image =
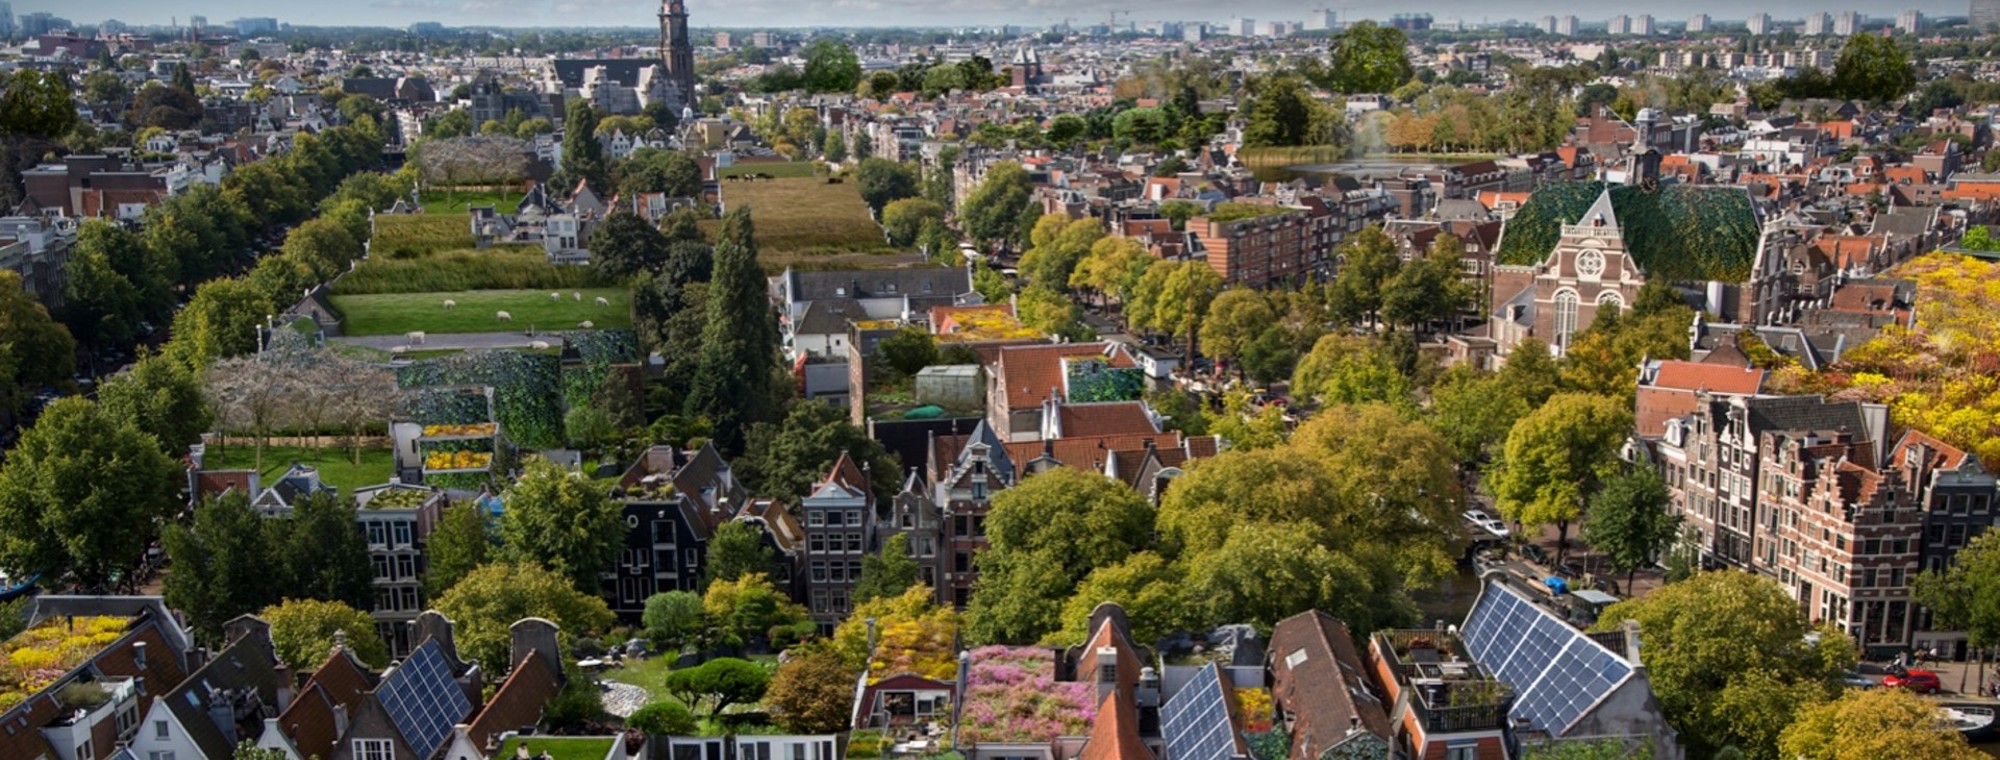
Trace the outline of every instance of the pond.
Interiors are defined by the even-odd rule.
[[[1479,157],[1420,157],[1376,156],[1329,163],[1305,163],[1277,166],[1258,166],[1252,168],[1253,175],[1260,181],[1283,182],[1309,176],[1329,176],[1346,175],[1360,177],[1391,175],[1406,171],[1426,171],[1461,165],[1483,159]]]

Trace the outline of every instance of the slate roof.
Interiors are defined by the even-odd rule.
[[[1752,433],[1773,430],[1846,431],[1860,438],[1865,437],[1869,432],[1861,413],[1860,405],[1853,403],[1831,403],[1818,396],[1786,396],[1778,397],[1745,399],[1750,414],[1749,421]]]
[[[262,728],[266,711],[276,711],[279,682],[276,657],[268,643],[250,635],[226,648],[162,698],[195,745],[209,758],[232,758],[235,745],[241,740],[254,740]],[[237,709],[234,721],[224,725],[211,716],[211,708]]]
[[[1645,274],[1681,281],[1716,280],[1739,283],[1748,279],[1760,239],[1760,220],[1748,193],[1740,187],[1678,184],[1663,186],[1650,193],[1636,187],[1607,185],[1600,182],[1557,183],[1537,190],[1506,225],[1497,258],[1503,264],[1530,265],[1542,263],[1559,242],[1562,224],[1584,224],[1599,210],[1609,209],[1618,226],[1627,250]],[[1601,197],[1609,202],[1600,206]]]
[[[782,275],[786,292],[793,303],[834,298],[875,298],[905,296],[951,296],[971,292],[970,274],[964,267],[914,267],[916,268],[855,271],[801,271],[789,269]]]
[[[642,69],[647,66],[660,65],[659,59],[643,58],[596,59],[558,59],[552,61],[558,78],[566,88],[581,88],[586,70],[598,66],[604,66],[606,77],[624,87],[636,86]]]

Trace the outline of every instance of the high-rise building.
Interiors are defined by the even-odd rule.
[[[724,31],[722,32],[716,32],[713,39],[713,45],[718,48],[723,49],[728,49],[732,47],[733,37],[729,32]]]
[[[1336,12],[1331,9],[1315,9],[1307,13],[1303,26],[1304,30],[1331,30],[1336,28]]]
[[[1631,33],[1631,20],[1629,16],[1621,14],[1611,17],[1607,22],[1607,34],[1612,35],[1622,35]]]
[[[1556,30],[1556,34],[1564,36],[1574,36],[1578,33],[1579,21],[1577,17],[1573,15],[1567,15],[1558,20]],[[1995,2],[2000,2],[2000,0],[1995,0]]]
[[[1969,0],[1968,24],[1976,30],[1983,32],[2000,25],[2000,0]]]
[[[1770,33],[1770,16],[1766,13],[1757,13],[1749,16],[1746,22],[1748,32],[1752,35],[1765,35]],[[2000,0],[1992,0],[1992,1],[2000,4]]]
[[[1847,11],[1835,15],[1833,25],[1833,34],[1837,36],[1850,36],[1860,31],[1862,18],[1859,13],[1852,11]]]
[[[1245,37],[1254,36],[1256,24],[1255,19],[1238,17],[1230,20],[1227,29],[1227,33],[1233,36],[1241,36]]]
[[[7,38],[13,36],[15,29],[14,19],[10,4],[6,2],[0,2],[0,38]]]
[[[1650,36],[1655,34],[1655,26],[1653,17],[1649,14],[1640,14],[1632,20],[1629,33],[1637,35]]]
[[[1829,14],[1824,12],[1812,12],[1805,15],[1803,34],[1809,36],[1824,36],[1830,33],[1831,21]]]
[[[54,16],[47,12],[26,13],[19,17],[18,30],[20,36],[31,37],[47,34],[52,31],[71,28],[73,24],[70,20]]]
[[[658,17],[661,25],[661,54],[668,80],[678,91],[678,96],[684,106],[692,106],[697,100],[694,85],[694,71],[693,46],[689,35],[687,10],[683,0],[664,0]]]
[[[1557,18],[1551,15],[1547,15],[1540,18],[1537,24],[1537,29],[1545,34],[1556,34]]]
[[[1914,35],[1918,34],[1923,26],[1923,16],[1920,11],[1912,9],[1904,11],[1897,16],[1896,28],[1899,33]]]
[[[246,37],[262,34],[271,34],[279,31],[279,24],[275,18],[265,17],[253,17],[251,18],[240,18],[230,22],[239,36]]]
[[[1690,33],[1703,33],[1707,31],[1710,25],[1711,20],[1708,14],[1697,13],[1690,17],[1686,26],[1686,31]]]

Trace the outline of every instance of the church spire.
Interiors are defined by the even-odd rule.
[[[689,34],[688,13],[683,0],[663,0],[659,17],[661,28],[660,53],[668,79],[678,91],[682,104],[692,108],[697,102],[694,87],[694,70],[693,47]]]

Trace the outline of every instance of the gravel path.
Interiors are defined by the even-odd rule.
[[[602,704],[607,712],[621,718],[626,718],[650,701],[649,693],[641,687],[608,681],[602,683],[606,688],[602,698]]]

